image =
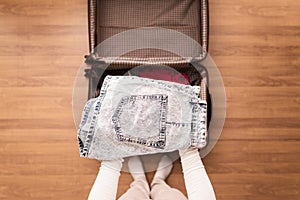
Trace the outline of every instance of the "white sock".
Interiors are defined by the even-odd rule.
[[[158,165],[157,170],[154,176],[153,180],[151,184],[153,186],[157,181],[161,180],[165,180],[169,175],[173,167],[172,160],[166,155],[164,155],[161,159]]]
[[[134,179],[135,180],[139,179],[143,179],[146,180],[146,176],[145,175],[143,164],[140,158],[141,157],[135,156],[134,157],[130,157],[128,161],[128,167],[131,174]]]

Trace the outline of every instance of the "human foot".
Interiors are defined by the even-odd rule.
[[[143,164],[140,158],[141,157],[135,156],[130,158],[129,157],[128,163],[128,167],[131,174],[135,181],[136,180],[141,178],[146,180],[146,178],[144,170]]]
[[[172,161],[167,155],[164,155],[161,159],[158,165],[157,170],[155,174],[151,185],[156,182],[158,181],[156,180],[165,180],[169,175],[171,171],[173,166]]]

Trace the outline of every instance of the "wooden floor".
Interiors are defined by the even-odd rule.
[[[300,0],[234,0],[228,1],[210,0],[210,53],[220,70],[223,77],[227,95],[227,118],[221,138],[213,150],[204,161],[218,200],[300,200],[300,11]],[[74,80],[78,69],[83,60],[83,55],[88,54],[87,9],[86,0],[59,0],[55,1],[43,0],[1,0],[0,5],[0,135],[0,199],[22,200],[27,199],[50,199],[79,200],[86,199],[99,167],[98,161],[79,158],[75,127],[72,115],[72,93]],[[169,184],[186,193],[179,162],[176,162],[172,175],[168,179]],[[120,179],[118,197],[126,190],[132,180],[129,174],[123,173]]]

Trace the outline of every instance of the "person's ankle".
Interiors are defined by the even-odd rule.
[[[153,179],[151,185],[153,185],[158,182],[165,181],[165,180],[169,175],[173,167],[172,161],[168,156],[164,155],[161,159],[158,165],[158,167]]]
[[[145,172],[144,171],[143,164],[140,158],[141,157],[136,156],[134,157],[129,158],[128,163],[128,167],[131,174],[135,181],[136,180],[141,179],[146,180]]]

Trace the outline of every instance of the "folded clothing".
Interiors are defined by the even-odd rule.
[[[169,152],[184,148],[195,147],[202,148],[206,146],[207,132],[206,127],[207,106],[206,101],[199,98],[200,87],[180,84],[172,82],[132,76],[106,76],[102,85],[99,96],[88,101],[85,106],[78,132],[78,138],[81,156],[92,158],[99,160],[112,160],[136,155],[140,155]]]

